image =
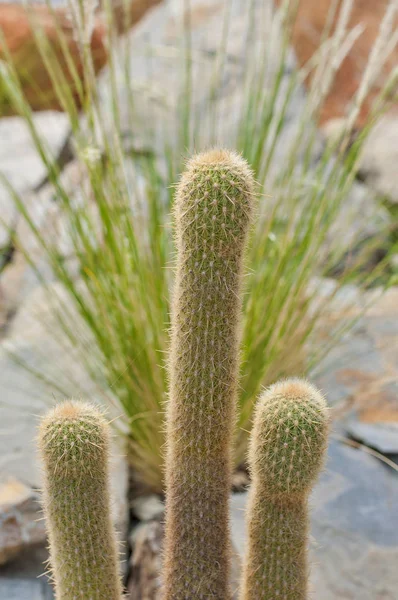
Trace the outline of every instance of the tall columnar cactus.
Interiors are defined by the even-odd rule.
[[[253,176],[246,162],[236,154],[222,150],[214,150],[196,156],[190,160],[178,186],[175,207],[176,237],[178,253],[176,283],[172,307],[172,335],[170,365],[170,395],[167,418],[166,484],[167,488],[164,572],[164,600],[223,599],[230,597],[228,584],[230,552],[228,510],[231,471],[230,448],[234,424],[237,384],[240,299],[243,253],[253,207]]]
[[[50,545],[50,561],[55,583],[57,600],[119,600],[122,596],[116,542],[110,516],[110,502],[108,478],[108,462],[109,428],[104,418],[96,407],[81,402],[67,401],[55,407],[42,421],[39,433],[39,443],[44,469],[44,506]]]
[[[308,515],[307,499],[312,487],[323,465],[327,442],[328,420],[326,404],[321,394],[310,384],[297,378],[278,383],[268,389],[259,400],[256,410],[249,451],[249,458],[252,480],[247,517],[249,538],[244,570],[242,598],[246,600],[305,600],[307,593],[308,567],[307,562]]]

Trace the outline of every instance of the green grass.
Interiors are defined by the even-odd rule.
[[[73,353],[93,381],[100,401],[117,406],[122,416],[114,425],[127,438],[129,459],[140,479],[155,491],[162,488],[163,413],[167,394],[167,357],[170,297],[173,281],[174,254],[171,215],[174,186],[187,156],[215,144],[238,148],[254,168],[258,184],[258,209],[248,255],[243,317],[241,380],[236,448],[236,462],[244,460],[253,404],[262,387],[284,376],[309,374],[350,323],[343,314],[325,340],[318,335],[320,324],[336,317],[333,301],[346,282],[354,280],[359,287],[367,287],[384,269],[383,261],[369,273],[363,269],[375,240],[364,242],[358,255],[339,276],[334,292],[319,302],[314,279],[331,272],[356,245],[355,239],[347,243],[345,229],[355,216],[336,222],[347,209],[361,147],[370,129],[393,97],[396,84],[393,74],[382,93],[366,128],[344,154],[329,146],[317,151],[317,119],[336,66],[333,60],[344,41],[352,38],[342,22],[335,32],[325,31],[322,49],[307,67],[284,74],[295,5],[286,1],[280,21],[281,37],[272,36],[277,20],[265,7],[256,14],[254,1],[247,4],[242,61],[244,82],[233,125],[223,132],[221,127],[231,111],[219,97],[219,91],[231,68],[231,2],[226,1],[218,51],[213,55],[198,51],[188,18],[183,22],[179,47],[139,47],[136,52],[147,55],[148,64],[157,57],[170,62],[176,81],[159,93],[158,80],[141,89],[131,76],[131,38],[115,43],[108,5],[110,54],[106,102],[100,100],[89,51],[83,43],[85,90],[71,67],[86,116],[82,120],[51,48],[38,28],[36,40],[69,118],[78,159],[87,184],[71,195],[36,128],[11,57],[5,59],[1,73],[1,93],[22,115],[49,173],[50,182],[66,232],[70,257],[78,265],[78,277],[60,252],[57,232],[38,229],[22,198],[14,193],[16,204],[64,292],[61,298],[50,284],[47,289],[59,327],[53,332]],[[144,151],[127,148],[126,133],[143,130],[141,104],[146,104]],[[45,364],[38,376],[46,379],[60,395],[78,394],[78,385],[61,384],[57,378],[49,379]],[[297,132],[286,139],[282,137],[292,110],[299,112]],[[309,70],[314,74],[304,103],[297,105],[297,95]],[[119,92],[123,87],[128,103],[128,123],[119,112]],[[362,98],[354,98],[342,142],[350,136],[350,120]],[[26,251],[26,258],[47,286],[38,262]],[[206,106],[194,102],[206,86]],[[283,161],[277,148],[283,138],[285,144]],[[270,60],[279,43],[276,64]],[[18,240],[19,247],[24,252],[24,240]]]

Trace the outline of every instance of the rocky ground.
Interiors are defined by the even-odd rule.
[[[332,407],[334,425],[327,468],[312,498],[312,547],[313,557],[312,583],[315,598],[335,599],[394,600],[398,585],[396,566],[398,556],[398,534],[392,525],[398,518],[398,475],[384,460],[398,462],[398,288],[393,288],[375,301],[365,315],[359,315],[376,291],[363,295],[352,285],[343,291],[351,296],[359,318],[355,328],[343,338],[318,368],[315,377]],[[10,228],[25,233],[8,194],[0,188],[0,249],[0,351],[1,428],[0,443],[0,598],[48,600],[53,596],[45,577],[36,579],[43,571],[45,535],[37,504],[40,479],[34,447],[36,416],[45,409],[49,389],[10,359],[9,350],[36,367],[43,365],[43,348],[52,355],[54,368],[66,378],[72,373],[89,394],[90,382],[54,338],[47,298],[29,266],[17,248],[13,248]],[[155,496],[136,499],[130,507],[127,500],[128,473],[120,448],[115,447],[113,473],[114,520],[127,540],[127,522],[136,524],[128,536],[133,553],[125,562],[125,570],[130,572],[129,590],[131,599],[154,600],[159,588],[162,502]],[[49,188],[45,186],[39,193],[31,192],[46,174],[20,120],[15,117],[0,120],[0,168],[24,196],[41,227],[53,227],[62,232]],[[379,193],[377,180],[392,203],[398,186],[397,176],[389,161],[377,160],[385,151],[388,158],[398,147],[397,123],[387,122],[375,136],[365,155],[364,182],[357,183],[350,201],[360,216],[377,228],[370,185]],[[195,0],[193,15],[194,38],[208,54],[214,52],[222,2]],[[176,5],[171,9],[161,6],[148,15],[133,34],[136,40],[172,42],[176,33]],[[233,15],[230,75],[221,100],[233,104],[240,89],[239,57],[241,52],[242,20],[238,9]],[[35,117],[42,133],[55,153],[64,144],[68,126],[62,114],[47,112]],[[233,538],[238,555],[242,555],[245,535],[242,510],[246,501],[246,492],[232,495],[231,510]],[[170,75],[170,64],[160,55],[153,66],[160,86]],[[73,190],[80,185],[78,165],[73,161],[62,174]],[[145,89],[146,63],[137,56],[133,65],[135,75]],[[330,292],[333,280],[316,281],[320,298]],[[148,110],[149,99],[142,97],[142,111]],[[294,62],[293,53],[286,67],[287,73]],[[235,561],[235,581],[238,576],[239,562]],[[293,113],[288,126],[296,127]],[[41,252],[32,242],[31,252]],[[298,94],[297,105],[303,101],[303,94]],[[377,218],[389,218],[384,213]]]

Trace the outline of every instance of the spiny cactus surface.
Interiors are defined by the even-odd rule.
[[[110,503],[108,473],[109,426],[98,409],[88,403],[67,401],[55,407],[41,422],[39,433],[39,445],[44,468],[44,505],[50,548],[50,564],[54,580],[57,600],[121,600],[122,592],[115,536],[110,517]]]
[[[296,378],[275,384],[265,391],[256,408],[249,452],[249,461],[252,477],[247,517],[248,529],[248,551],[245,559],[242,594],[243,600],[303,600],[307,598],[308,565],[307,560],[308,526],[308,496],[323,465],[327,442],[328,418],[326,403],[319,391],[307,382]]]
[[[172,307],[172,336],[170,366],[170,398],[168,403],[166,477],[167,493],[165,555],[164,560],[164,600],[229,599],[229,573],[230,551],[228,511],[231,470],[230,449],[235,413],[238,367],[239,315],[241,306],[240,293],[244,247],[253,208],[253,177],[248,165],[239,155],[223,150],[214,150],[191,158],[177,188],[175,215],[178,258],[175,289]]]

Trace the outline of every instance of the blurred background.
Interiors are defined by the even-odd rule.
[[[234,452],[235,470],[231,500],[235,591],[245,542],[244,513],[249,482],[245,458],[253,406],[261,388],[284,376],[308,376],[326,394],[333,420],[327,466],[312,496],[311,587],[317,599],[395,600],[398,588],[398,378],[398,1],[394,0],[76,0],[20,3],[0,1],[0,599],[43,600],[53,598],[47,575],[45,528],[39,505],[41,475],[35,445],[38,417],[52,404],[66,397],[90,398],[106,407],[114,428],[112,475],[114,520],[120,534],[124,575],[129,600],[159,599],[163,509],[164,404],[167,397],[166,360],[174,255],[171,216],[174,186],[189,154],[216,144],[239,150],[252,165],[258,184],[258,208],[247,258],[242,330],[240,397]]]

